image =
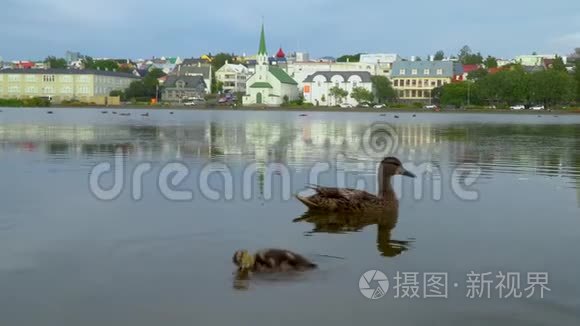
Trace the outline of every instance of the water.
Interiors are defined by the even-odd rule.
[[[580,321],[580,286],[576,280],[580,270],[577,251],[580,245],[580,116],[460,114],[403,113],[380,115],[376,113],[319,113],[271,112],[151,111],[148,118],[135,109],[129,117],[88,109],[52,109],[53,115],[42,109],[4,109],[0,114],[0,199],[0,325],[198,325],[325,324],[339,325],[389,323],[397,325],[465,324],[476,325],[577,325]],[[303,205],[283,192],[288,186],[291,194],[302,191],[316,162],[328,162],[330,171],[320,174],[321,184],[334,185],[342,181],[350,187],[363,180],[373,192],[378,158],[363,145],[365,132],[373,122],[388,123],[396,135],[396,154],[409,169],[429,168],[432,173],[423,178],[423,188],[418,191],[411,178],[394,178],[400,196],[399,219],[385,227],[371,219],[356,217],[349,221],[324,217],[308,221],[293,221],[306,213]],[[307,274],[253,277],[245,290],[235,289],[231,256],[237,248],[259,249],[265,247],[280,247],[300,252],[320,265],[320,269]],[[100,200],[90,192],[89,179],[92,167],[102,162],[113,162],[118,149],[126,171],[123,192],[113,201]],[[496,273],[521,272],[521,289],[525,288],[527,272],[549,272],[549,290],[541,297],[498,299]],[[158,185],[159,170],[168,162],[183,162],[190,174],[176,189],[191,189],[192,201],[169,201]],[[359,277],[370,268],[383,271],[391,281],[386,295],[377,301],[364,298],[359,290]],[[199,185],[201,171],[220,171],[232,174],[232,198],[207,199],[207,187]],[[423,274],[431,272],[448,272],[448,299],[423,298]],[[467,273],[492,272],[491,298],[468,298]],[[395,273],[417,272],[420,298],[395,298]],[[142,199],[133,199],[131,171],[142,162],[151,162],[152,170],[143,177]],[[212,189],[224,189],[224,179],[216,172],[206,179]],[[112,185],[113,178],[109,173],[102,178],[103,188]],[[244,170],[258,171],[244,181]],[[480,171],[472,185],[468,174]],[[477,200],[466,200],[476,191]]]

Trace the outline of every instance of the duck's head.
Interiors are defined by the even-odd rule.
[[[380,166],[383,174],[391,176],[394,175],[401,175],[410,177],[415,178],[416,176],[412,173],[403,167],[401,162],[398,158],[394,157],[386,157],[381,161]]]
[[[244,249],[245,250],[239,250],[235,252],[233,258],[233,262],[239,269],[239,271],[245,271],[249,270],[253,267],[254,263],[254,257],[248,251]]]

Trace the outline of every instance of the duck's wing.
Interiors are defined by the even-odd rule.
[[[380,199],[376,196],[362,190],[347,188],[324,187],[316,185],[309,185],[308,188],[313,189],[317,193],[309,197],[297,196],[298,199],[311,209],[322,209],[334,211],[337,210],[354,210],[361,209],[370,204],[376,204],[380,203]]]

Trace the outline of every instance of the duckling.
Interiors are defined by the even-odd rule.
[[[399,159],[392,157],[386,157],[380,163],[377,177],[378,179],[379,191],[378,195],[371,194],[365,191],[356,189],[324,187],[316,185],[311,185],[307,187],[314,190],[317,193],[308,197],[297,195],[297,199],[312,210],[338,212],[352,211],[350,212],[362,211],[383,210],[389,208],[394,208],[398,207],[398,201],[390,180],[393,175],[401,175],[414,178],[416,176],[405,169]]]
[[[235,252],[232,259],[234,264],[238,267],[238,272],[244,272],[246,271],[268,273],[277,272],[302,271],[316,268],[318,266],[311,262],[303,256],[288,250],[278,249],[264,249],[259,251],[252,255],[248,251],[244,249]]]

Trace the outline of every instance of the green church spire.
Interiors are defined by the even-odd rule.
[[[266,45],[264,28],[264,24],[262,23],[261,31],[260,42],[259,48],[258,55],[267,55]]]

